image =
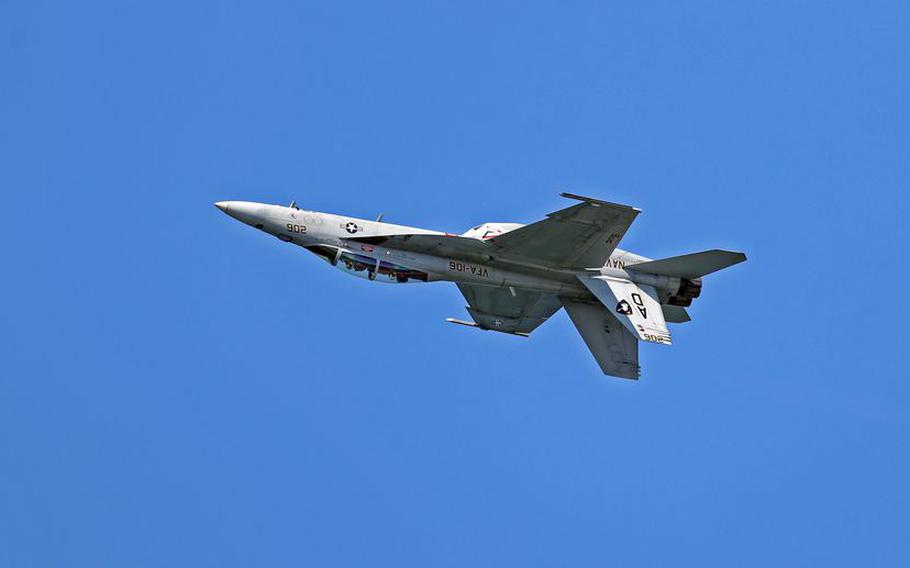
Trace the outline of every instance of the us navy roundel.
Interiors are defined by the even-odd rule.
[[[359,229],[358,225],[356,223],[352,222],[348,222],[345,226],[346,231],[352,234],[356,233]]]
[[[632,315],[632,310],[630,304],[626,300],[622,300],[617,304],[616,311],[619,313],[626,315]]]

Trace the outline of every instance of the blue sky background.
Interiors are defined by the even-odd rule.
[[[3,198],[0,354],[0,566],[427,566],[908,565],[909,385],[906,362],[910,59],[910,10],[905,2],[396,3],[214,2],[0,2],[0,190]],[[690,324],[674,328],[674,347],[642,346],[642,381],[605,380],[563,312],[526,340],[446,325],[445,316],[464,317],[463,300],[452,284],[381,286],[331,271],[315,257],[237,223],[211,206],[222,198],[298,203],[311,208],[455,232],[485,221],[529,222],[566,205],[558,191],[587,194],[644,209],[622,246],[655,258],[715,247],[745,250],[750,262],[708,278]]]

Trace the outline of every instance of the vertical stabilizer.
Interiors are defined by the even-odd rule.
[[[655,288],[648,285],[638,285],[630,281],[604,276],[581,276],[580,280],[603,304],[619,321],[622,325],[636,337],[644,341],[670,345],[672,341]]]
[[[638,340],[619,321],[616,317],[601,304],[575,302],[563,300],[564,307],[604,374],[622,378],[639,379],[640,369],[638,362]]]

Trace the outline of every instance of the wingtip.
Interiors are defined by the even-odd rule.
[[[738,251],[722,251],[729,253],[732,257],[736,259],[735,263],[739,263],[748,260],[748,259],[745,253]]]
[[[745,253],[738,251],[729,250],[723,249],[713,249],[705,252],[714,252],[729,256],[729,258],[734,261],[729,266],[748,260],[748,259]]]
[[[611,202],[594,198],[566,192],[560,192],[559,196],[566,198],[588,203],[597,206],[603,205],[611,207],[616,207],[628,209],[636,212],[636,214],[641,212],[642,210],[633,206]]]
[[[479,325],[474,322],[470,322],[463,320],[449,317],[445,319],[446,322],[454,324],[477,328],[482,329]]]

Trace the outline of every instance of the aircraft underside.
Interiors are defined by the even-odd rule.
[[[686,309],[701,292],[703,276],[745,260],[743,253],[713,250],[654,261],[616,248],[640,210],[636,208],[569,194],[562,194],[581,203],[548,215],[544,220],[528,225],[486,223],[458,235],[303,211],[294,204],[289,208],[242,202],[221,202],[216,205],[233,217],[286,241],[298,244],[344,272],[378,282],[399,283],[454,281],[466,300],[471,321],[448,318],[451,323],[527,337],[557,311],[564,308],[605,375],[634,379],[639,378],[638,341],[665,344],[673,343],[667,323],[684,323],[690,320]]]

